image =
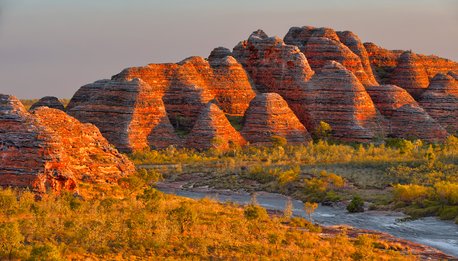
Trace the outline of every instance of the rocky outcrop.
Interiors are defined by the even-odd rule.
[[[139,79],[134,79],[129,81],[103,80],[81,87],[74,96],[67,107],[67,113],[83,122],[95,124],[107,140],[118,148],[120,151],[127,152],[142,150],[149,147],[156,148],[162,148],[171,145],[176,145],[180,143],[168,119],[164,104],[159,93],[161,92]],[[160,139],[156,138],[160,134]]]
[[[313,70],[318,71],[329,61],[337,61],[349,70],[366,86],[378,85],[372,72],[366,51],[359,38],[354,34],[350,32],[336,32],[332,29],[328,28],[318,28],[307,26],[303,27],[292,27],[288,32],[284,38],[285,43],[298,46],[307,58]]]
[[[305,83],[312,77],[314,73],[310,67],[307,60],[304,55],[296,46],[285,44],[279,37],[268,37],[261,29],[252,33],[248,39],[239,43],[233,50],[233,55],[243,66],[247,70],[257,89],[262,92],[274,92],[280,94],[288,103],[291,108],[298,116],[303,114],[301,110],[302,108],[302,100],[305,93]]]
[[[368,53],[370,62],[378,81],[383,84],[395,84],[392,80],[394,78],[403,78],[399,76],[395,76],[394,71],[399,65],[401,56],[405,53],[405,51],[399,50],[388,50],[380,47],[372,43],[363,43]],[[446,74],[450,71],[458,74],[458,63],[450,60],[431,55],[427,56],[428,55],[415,54],[410,52],[416,59],[415,63],[422,66],[428,77],[428,83],[436,74],[441,73]],[[409,82],[409,79],[405,80]],[[404,86],[399,86],[404,88]]]
[[[200,150],[212,149],[224,150],[241,146],[245,144],[246,142],[242,136],[233,128],[221,109],[210,101],[204,108],[198,118],[191,132],[187,137],[185,145],[188,147]]]
[[[152,64],[142,67],[135,67],[126,69],[117,75],[113,76],[113,80],[130,80],[136,78],[140,78],[157,91],[156,96],[163,99],[167,113],[171,121],[176,128],[184,128],[186,131],[191,129],[201,110],[209,101],[214,100],[219,104],[224,112],[233,115],[242,116],[247,108],[250,101],[255,95],[255,91],[251,84],[248,75],[240,64],[233,58],[229,56],[230,52],[223,48],[217,48],[211,54],[208,61],[200,57],[190,57],[176,64]]]
[[[448,74],[437,74],[432,80],[430,85],[426,91],[421,97],[419,101],[420,105],[427,111],[429,115],[435,119],[450,133],[455,135],[458,134],[458,81],[454,78],[452,73]]]
[[[288,143],[295,144],[305,143],[311,139],[309,134],[306,129],[292,111],[284,99],[279,94],[273,93],[262,93],[264,94],[259,94],[252,100],[248,109],[246,112],[244,121],[245,123],[241,133],[245,138],[248,141],[252,144],[266,145],[271,144],[274,136],[282,137],[286,139]]]
[[[419,57],[415,54],[411,52],[404,52],[398,59],[397,66],[394,70],[390,80],[392,84],[399,86],[403,88],[409,92],[414,98],[418,98],[422,94],[429,84],[429,80],[428,75],[426,69],[423,64]]]
[[[60,102],[58,98],[51,96],[45,96],[35,103],[30,107],[30,110],[33,110],[39,107],[47,107],[57,109],[64,111],[65,110],[64,105]]]
[[[88,124],[83,124],[59,110],[42,107],[34,110],[32,114],[27,112],[21,103],[14,97],[0,94],[0,186],[28,187],[38,192],[70,190],[79,191],[78,184],[84,182],[112,185],[120,178],[133,173],[135,169],[132,163],[124,156],[118,153],[102,136],[95,126]]]
[[[383,135],[383,129],[381,125],[381,117],[364,87],[359,81],[353,73],[337,62],[333,61],[327,63],[307,84],[307,94],[303,103],[307,118],[307,129],[311,130],[315,130],[321,120],[332,126],[333,133],[333,137],[345,141],[356,141],[367,142],[375,138]]]
[[[72,172],[74,177],[80,182],[104,184],[106,183],[115,184],[119,178],[135,173],[135,168],[128,158],[117,151],[102,135],[96,126],[92,124],[83,124],[76,119],[59,110],[42,107],[33,111],[33,116],[38,119],[38,123],[48,128],[52,133],[58,137],[59,143],[65,156],[65,163]]]
[[[435,120],[429,116],[427,112],[422,108],[418,104],[407,91],[397,86],[391,85],[381,85],[383,86],[367,87],[366,89],[380,113],[384,116],[386,120],[385,124],[387,137],[414,139],[420,139],[432,142],[440,141],[446,138],[448,134],[446,130]]]

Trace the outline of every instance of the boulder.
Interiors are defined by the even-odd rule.
[[[214,149],[225,150],[245,145],[246,141],[232,126],[226,117],[224,113],[218,106],[211,102],[209,102],[201,112],[195,124],[187,138],[185,144],[186,147],[194,148],[198,150]]]
[[[263,93],[257,95],[251,102],[244,119],[245,124],[241,132],[245,139],[252,144],[267,145],[273,143],[273,137],[284,137],[289,144],[300,144],[309,141],[311,138],[305,127],[301,123],[289,107],[285,100],[278,94],[274,93]]]

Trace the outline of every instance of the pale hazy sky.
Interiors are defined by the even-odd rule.
[[[127,67],[162,62],[176,62],[193,55],[207,56],[214,47],[221,46],[232,48],[241,40],[246,39],[252,31],[260,28],[270,35],[284,36],[290,27],[307,25],[332,27],[338,30],[350,30],[358,34],[363,41],[371,41],[389,49],[411,49],[417,53],[434,54],[458,61],[458,0],[273,0],[123,0],[0,0],[0,93],[13,94],[20,98],[37,98],[47,95],[69,98],[81,86],[99,79],[108,78]]]

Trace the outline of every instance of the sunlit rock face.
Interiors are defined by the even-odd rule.
[[[202,110],[191,132],[186,139],[185,146],[201,150],[211,149],[226,150],[232,148],[236,148],[245,145],[246,143],[245,139],[234,128],[230,123],[223,112],[216,104],[209,102]]]
[[[420,59],[416,54],[409,52],[404,52],[398,59],[398,63],[396,68],[395,68],[391,77],[391,82],[395,85],[402,87],[414,97],[418,98],[422,94],[429,84],[429,80],[427,72],[425,67]]]
[[[129,81],[107,80],[98,81],[92,84],[85,85],[78,90],[70,102],[67,108],[67,113],[83,122],[87,123],[91,123],[97,126],[106,139],[122,152],[140,151],[150,147],[155,148],[162,148],[172,145],[179,145],[180,141],[169,121],[163,101],[160,94],[161,91],[152,87],[140,79],[134,79]],[[155,138],[160,135],[161,139]]]
[[[303,109],[302,103],[305,93],[305,84],[314,74],[305,57],[296,46],[285,44],[279,37],[268,37],[261,29],[252,33],[248,39],[240,42],[233,50],[233,56],[241,63],[248,73],[253,81],[257,89],[261,92],[272,92],[280,94],[287,102],[290,107],[302,122]]]
[[[223,52],[216,50],[211,54],[208,61],[200,57],[190,57],[178,63],[162,64],[152,64],[142,67],[134,67],[126,69],[112,78],[115,80],[130,80],[138,77],[148,84],[157,91],[156,95],[164,101],[165,107],[169,117],[174,126],[181,129],[190,130],[194,124],[200,112],[209,101],[215,100],[224,112],[233,115],[242,116],[247,108],[250,101],[255,95],[255,91],[246,72],[240,64],[222,48]]]
[[[347,141],[359,141],[366,142],[379,137],[383,134],[382,118],[376,109],[370,97],[364,87],[353,73],[337,62],[333,61],[328,63],[307,83],[306,94],[304,101],[305,111],[306,111],[309,125],[305,126],[310,130],[315,130],[321,120],[331,125],[334,138]]]
[[[448,135],[447,131],[422,108],[420,106],[406,90],[394,85],[383,85],[366,88],[376,107],[385,118],[385,128],[387,137],[414,139],[420,139],[432,142],[443,141]]]
[[[109,144],[96,127],[90,124],[83,124],[59,110],[42,107],[36,109],[31,113],[27,112],[21,103],[14,97],[0,94],[0,186],[27,187],[37,192],[45,192],[50,190],[58,192],[63,190],[78,191],[78,185],[81,181],[109,185],[115,184],[119,178],[132,174],[135,170],[132,163]]]
[[[457,75],[451,72],[451,73],[447,74],[438,74],[432,79],[430,84],[419,100],[420,105],[428,112],[430,116],[437,120],[440,124],[452,134],[458,134],[458,80],[452,76]]]
[[[337,61],[350,71],[366,86],[378,85],[372,72],[367,53],[364,46],[358,36],[349,31],[341,32],[337,32],[329,28],[317,28],[309,26],[302,27],[292,27],[288,32],[284,38],[285,43],[298,46],[307,58],[312,69],[319,72],[328,61]]]
[[[64,105],[60,102],[58,98],[51,96],[45,96],[35,103],[30,107],[30,110],[33,110],[40,107],[47,107],[57,109],[64,111],[65,110]]]
[[[306,129],[295,115],[286,102],[279,94],[273,93],[263,93],[257,95],[251,102],[244,119],[245,123],[241,133],[250,144],[267,145],[272,144],[273,140],[273,137],[284,137],[289,144],[303,144],[311,139],[309,134]]]
[[[417,99],[428,85],[430,81],[436,74],[441,73],[446,74],[449,72],[458,73],[458,63],[450,60],[432,55],[427,56],[427,55],[416,54],[410,51],[394,50],[388,50],[378,46],[373,43],[364,43],[368,54],[371,65],[378,81],[383,84],[395,84],[407,90]]]

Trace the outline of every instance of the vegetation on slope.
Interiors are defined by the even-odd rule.
[[[141,172],[141,174],[122,180],[115,197],[103,192],[85,200],[79,196],[66,193],[60,195],[48,194],[43,196],[41,200],[36,200],[35,195],[28,191],[7,189],[0,190],[0,259],[51,260],[94,258],[103,259],[167,258],[178,259],[262,259],[295,260],[303,259],[358,260],[374,259],[383,260],[411,260],[416,258],[409,256],[406,249],[396,244],[383,241],[368,235],[361,235],[356,238],[349,238],[343,230],[341,234],[322,236],[319,229],[304,219],[284,215],[268,216],[264,208],[254,205],[242,207],[229,203],[223,204],[207,199],[196,201],[161,193],[147,184],[158,176],[152,172]]]

